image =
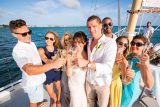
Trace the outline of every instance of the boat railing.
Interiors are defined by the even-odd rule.
[[[22,79],[18,80],[5,86],[0,88],[0,92],[1,92],[10,88],[11,89],[11,87],[16,86],[14,85],[20,84],[22,80],[20,80]],[[11,91],[12,90],[10,90],[10,91]]]
[[[1,64],[0,69],[0,92],[6,89],[15,85],[16,84],[17,84],[21,82],[20,78],[21,80],[21,74],[20,70],[13,59],[13,57],[4,57],[6,58],[1,58],[0,61],[0,66]]]
[[[114,33],[116,36],[117,34],[117,37],[122,35],[126,30],[126,27],[124,27],[124,28]]]
[[[127,27],[124,27],[124,28],[114,33],[116,35],[118,36],[116,37],[122,36],[124,32],[126,32]],[[136,27],[135,30],[135,34],[139,34],[142,33],[143,27],[138,27],[140,28]]]

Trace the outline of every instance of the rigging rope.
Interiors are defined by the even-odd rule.
[[[89,13],[89,17],[91,14],[92,8],[93,0],[91,0],[91,5]]]
[[[140,32],[143,20],[144,16],[144,13],[142,13],[142,17],[140,22],[140,26],[139,29],[138,34],[140,34]]]

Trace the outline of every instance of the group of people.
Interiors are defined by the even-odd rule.
[[[25,21],[20,19],[11,21],[9,25],[12,35],[18,39],[18,42],[14,48],[12,55],[18,66],[22,72],[22,85],[24,90],[28,95],[30,102],[30,107],[37,107],[43,103],[44,98],[43,93],[44,93],[43,82],[44,84],[49,96],[53,99],[53,103],[51,103],[50,107],[96,107],[94,106],[103,107],[131,107],[140,95],[140,80],[142,79],[145,85],[150,89],[152,88],[153,84],[153,78],[150,67],[149,58],[148,53],[143,51],[148,42],[147,38],[141,35],[136,35],[130,44],[128,38],[124,35],[117,38],[112,32],[113,24],[112,19],[108,17],[104,18],[102,21],[98,16],[92,15],[87,20],[86,24],[91,37],[92,38],[88,39],[85,33],[81,31],[76,32],[73,37],[70,33],[65,33],[60,41],[57,34],[55,32],[49,31],[45,34],[45,38],[46,46],[42,48],[37,49],[35,45],[31,40],[31,36],[32,32],[27,26]],[[65,52],[65,57],[57,57],[60,51],[64,54]],[[55,86],[57,91],[55,93]],[[130,51],[128,50],[130,45]]]

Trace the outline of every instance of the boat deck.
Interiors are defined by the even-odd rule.
[[[12,87],[4,91],[0,92],[0,107],[29,107],[29,99],[27,95],[23,90],[24,89],[22,89],[20,84],[17,85]],[[45,99],[47,99],[47,101],[50,102],[50,99],[46,91],[45,92]],[[48,104],[48,106],[46,107],[49,107],[49,103]]]
[[[23,90],[20,86],[22,85],[18,84],[14,86],[7,89],[4,89],[6,90],[0,92],[0,107],[29,107],[29,100],[26,93],[25,94]],[[154,98],[148,97],[146,93],[148,93],[146,90],[145,93],[144,92],[142,100],[145,102],[147,106],[146,106],[139,101],[138,101],[132,106],[135,107],[159,107],[158,104]],[[46,91],[45,92],[45,99],[49,100],[47,101],[50,102],[50,99]],[[49,102],[48,105],[47,107],[49,107]]]

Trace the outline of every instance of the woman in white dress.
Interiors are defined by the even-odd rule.
[[[69,56],[68,54],[67,61],[67,69],[66,73],[68,77],[68,84],[70,92],[70,99],[71,97],[70,103],[70,107],[87,107],[87,100],[85,90],[85,81],[86,73],[87,69],[85,68],[81,68],[77,66],[76,67],[76,63],[74,63],[77,58],[83,58],[87,59],[86,45],[87,41],[87,37],[84,32],[79,31],[74,34],[73,40],[73,44],[75,48],[76,52],[76,53],[72,51],[72,54]]]

